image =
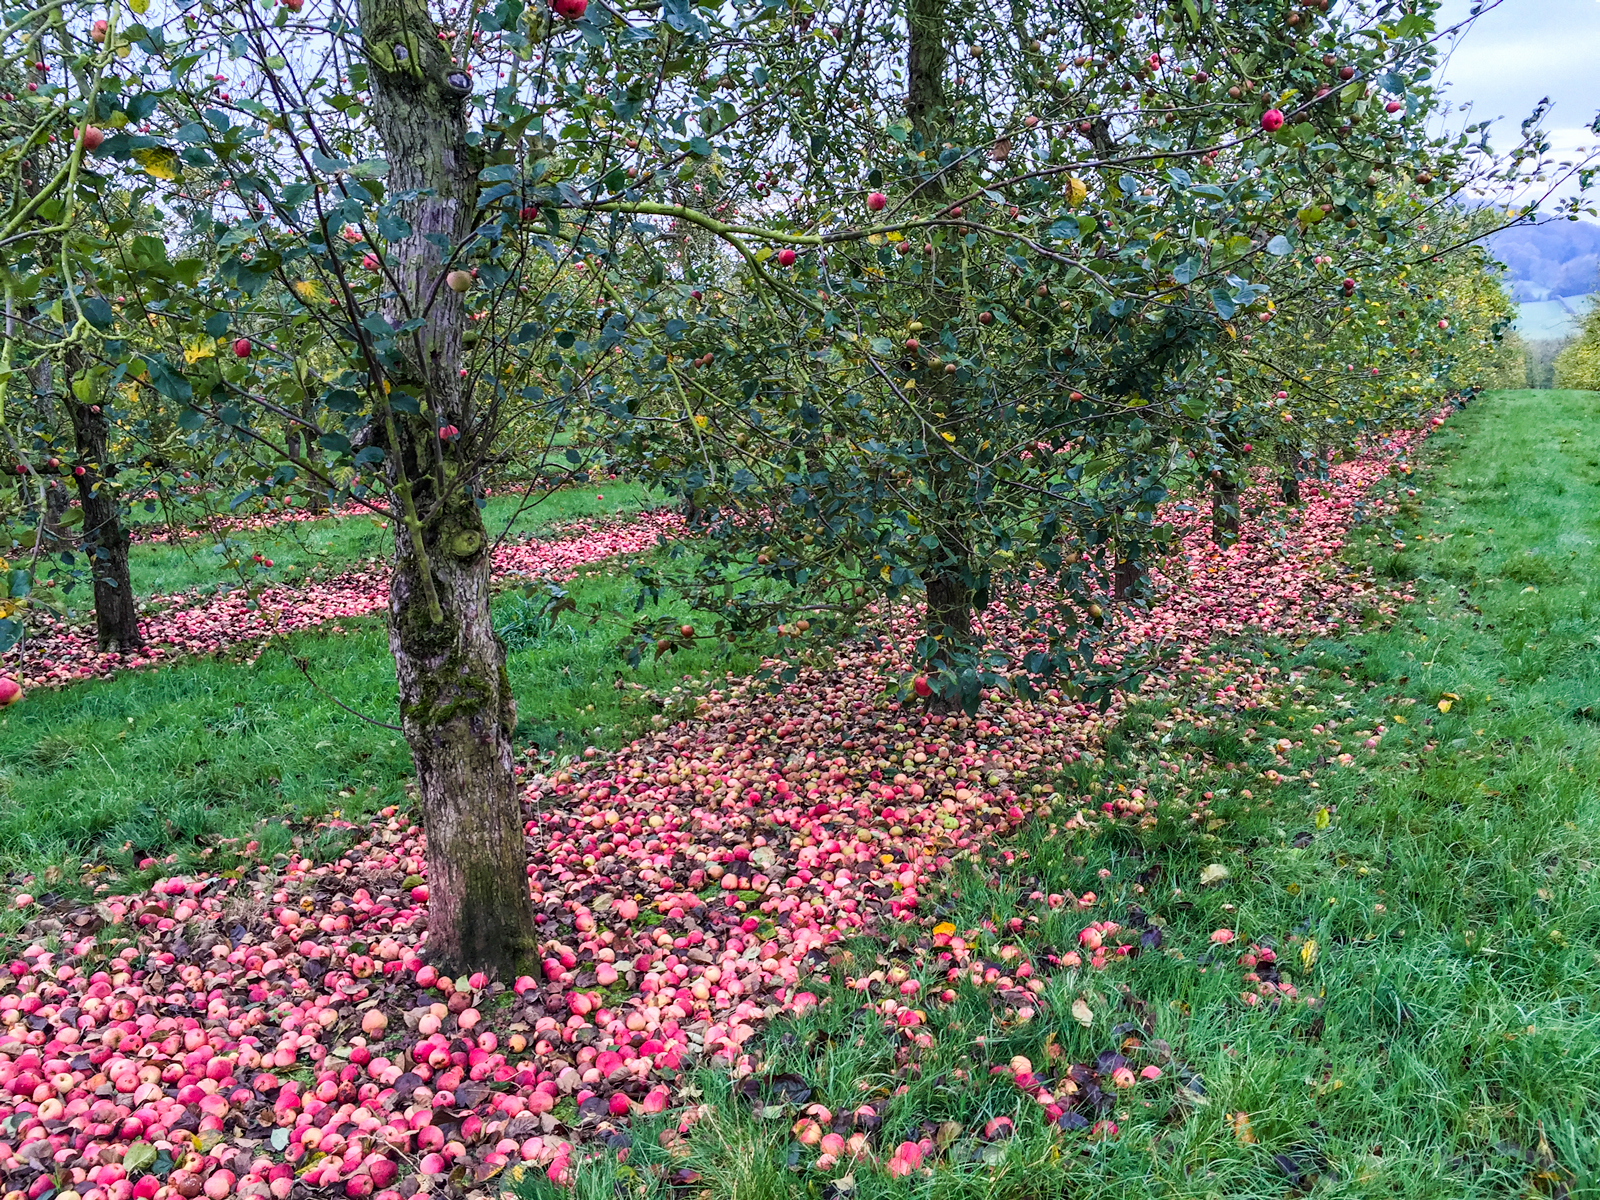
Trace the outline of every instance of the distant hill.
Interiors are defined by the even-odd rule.
[[[1518,332],[1529,341],[1558,340],[1577,335],[1584,317],[1600,296],[1600,223],[1559,220],[1542,224],[1509,228],[1489,238],[1488,249],[1507,266],[1506,280],[1513,299],[1519,303]]]
[[[1489,250],[1507,266],[1507,277],[1512,289],[1512,298],[1520,303],[1548,301],[1558,297],[1581,297],[1600,290],[1600,223],[1558,220],[1538,225],[1509,228],[1495,235],[1488,242]]]
[[[1525,302],[1519,305],[1519,315],[1513,327],[1527,340],[1559,340],[1577,335],[1584,317],[1600,296],[1593,294],[1582,296],[1556,297],[1546,300]]]

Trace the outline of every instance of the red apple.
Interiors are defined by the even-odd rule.
[[[789,267],[793,265],[796,260],[796,252],[791,248],[785,247],[776,255],[778,264],[782,267]]]
[[[83,127],[80,133],[80,139],[85,149],[91,152],[95,150],[103,143],[105,136],[102,130],[91,125]]]
[[[874,212],[880,212],[886,207],[887,199],[885,195],[878,191],[874,191],[868,194],[866,201],[867,207]]]
[[[1386,103],[1385,108],[1386,112],[1392,114],[1398,112],[1405,106],[1400,102],[1396,100]]]
[[[926,699],[933,694],[933,690],[925,676],[917,676],[913,681],[913,690],[918,697]]]
[[[1273,108],[1265,111],[1260,118],[1260,125],[1263,130],[1270,133],[1281,129],[1286,121],[1284,115],[1280,110]]]
[[[282,5],[291,12],[299,12],[303,5],[303,0],[281,0]]]
[[[91,40],[98,44],[105,42],[108,32],[108,22],[104,19],[98,19],[92,24],[91,31]]]
[[[587,7],[587,0],[552,0],[552,9],[562,18],[575,21],[583,17]]]
[[[0,707],[7,707],[23,699],[24,693],[20,685],[11,677],[0,677]]]
[[[459,436],[459,431],[457,427],[453,425],[445,425],[440,428],[438,432],[439,438],[443,441],[449,441],[454,439]]]
[[[235,340],[232,347],[234,355],[240,359],[249,358],[253,348],[250,340],[246,338],[240,338]]]

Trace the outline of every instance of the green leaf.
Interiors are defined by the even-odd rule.
[[[344,160],[332,158],[324,154],[319,150],[313,147],[310,154],[311,161],[317,169],[331,173],[349,170],[350,164]]]
[[[147,1171],[156,1161],[158,1153],[154,1146],[142,1140],[131,1143],[125,1153],[122,1164],[124,1171],[129,1179],[135,1179]]]
[[[1273,237],[1266,245],[1267,252],[1276,257],[1283,257],[1292,253],[1294,247],[1286,236],[1280,234]]]
[[[80,304],[85,317],[96,329],[103,331],[110,329],[115,321],[115,315],[109,303],[99,297],[88,297],[81,300]]]
[[[149,374],[151,384],[158,393],[170,399],[186,402],[192,400],[192,389],[188,381],[179,370],[172,366],[164,356],[145,357],[142,360]]]

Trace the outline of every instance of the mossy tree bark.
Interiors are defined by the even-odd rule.
[[[100,651],[127,653],[144,645],[129,568],[129,535],[121,520],[121,503],[108,478],[116,473],[109,453],[110,426],[92,388],[81,396],[75,386],[86,378],[86,366],[79,351],[70,348],[64,356],[65,382],[62,392],[65,407],[73,429],[76,457],[74,472],[83,518],[81,547],[88,560],[94,597],[97,643]]]
[[[388,622],[399,688],[402,727],[413,755],[427,840],[429,883],[429,957],[448,969],[482,969],[507,978],[532,964],[537,941],[527,880],[522,811],[511,760],[515,709],[505,665],[505,650],[490,624],[490,542],[471,492],[474,456],[480,448],[470,391],[459,378],[465,317],[463,298],[441,280],[472,229],[480,164],[466,140],[470,78],[454,65],[422,0],[359,0],[359,17],[370,73],[373,120],[387,152],[389,193],[416,196],[404,209],[411,233],[390,244],[384,270],[393,283],[384,310],[393,323],[422,317],[422,326],[402,339],[402,362],[386,370],[392,396],[409,395],[419,401],[415,414],[385,403],[377,422],[391,494],[405,511],[397,523]],[[437,432],[452,424],[462,432],[447,442]]]
[[[963,524],[965,466],[955,457],[942,454],[931,446],[929,473],[935,492],[944,502],[931,527],[938,543],[928,551],[918,574],[926,592],[925,631],[945,648],[952,642],[965,642],[971,638],[973,612],[979,584]],[[951,120],[944,76],[948,58],[948,15],[945,0],[909,0],[908,15],[906,112],[914,134],[931,164],[937,164],[941,146],[951,138]],[[934,336],[960,319],[960,299],[941,277],[936,265],[927,274],[926,294],[918,316]],[[955,384],[936,377],[923,393],[922,406],[959,418],[962,401]],[[942,178],[923,188],[924,201],[935,208],[949,194]]]

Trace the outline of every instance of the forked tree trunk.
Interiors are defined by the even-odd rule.
[[[440,281],[447,261],[473,227],[479,163],[466,141],[470,78],[454,65],[422,0],[358,0],[363,47],[371,69],[372,114],[390,166],[388,192],[416,197],[405,206],[412,233],[390,245],[386,267],[398,282],[397,294],[386,300],[386,316],[396,322],[420,315],[425,323],[404,341],[404,363],[387,379],[391,387],[421,397],[420,414],[386,408],[377,418],[390,494],[408,516],[397,523],[388,622],[398,682],[402,727],[414,759],[427,842],[430,958],[448,969],[483,969],[507,979],[532,965],[537,941],[527,878],[522,812],[511,759],[515,709],[505,665],[505,649],[490,625],[489,540],[464,476],[476,446],[471,398],[459,379],[464,318],[463,298]],[[461,436],[444,443],[435,432],[447,424],[460,428]]]
[[[1230,546],[1238,540],[1240,528],[1238,499],[1239,493],[1237,482],[1232,476],[1224,475],[1213,480],[1212,523],[1212,541],[1219,546]]]
[[[129,569],[129,538],[121,519],[121,505],[107,478],[116,473],[109,454],[109,424],[92,391],[80,396],[73,387],[85,377],[85,366],[77,350],[69,349],[64,358],[65,373],[64,402],[73,430],[77,460],[73,469],[83,516],[81,548],[89,561],[95,606],[97,645],[102,652],[116,651],[125,654],[144,646]]]
[[[307,399],[302,406],[301,415],[304,424],[291,423],[286,432],[286,446],[289,458],[297,464],[302,464],[308,468],[306,476],[308,509],[312,514],[321,514],[327,507],[327,494],[325,485],[313,475],[311,469],[317,465],[320,459],[319,448],[311,436],[311,422],[314,404],[310,397],[310,388],[306,386]]]

